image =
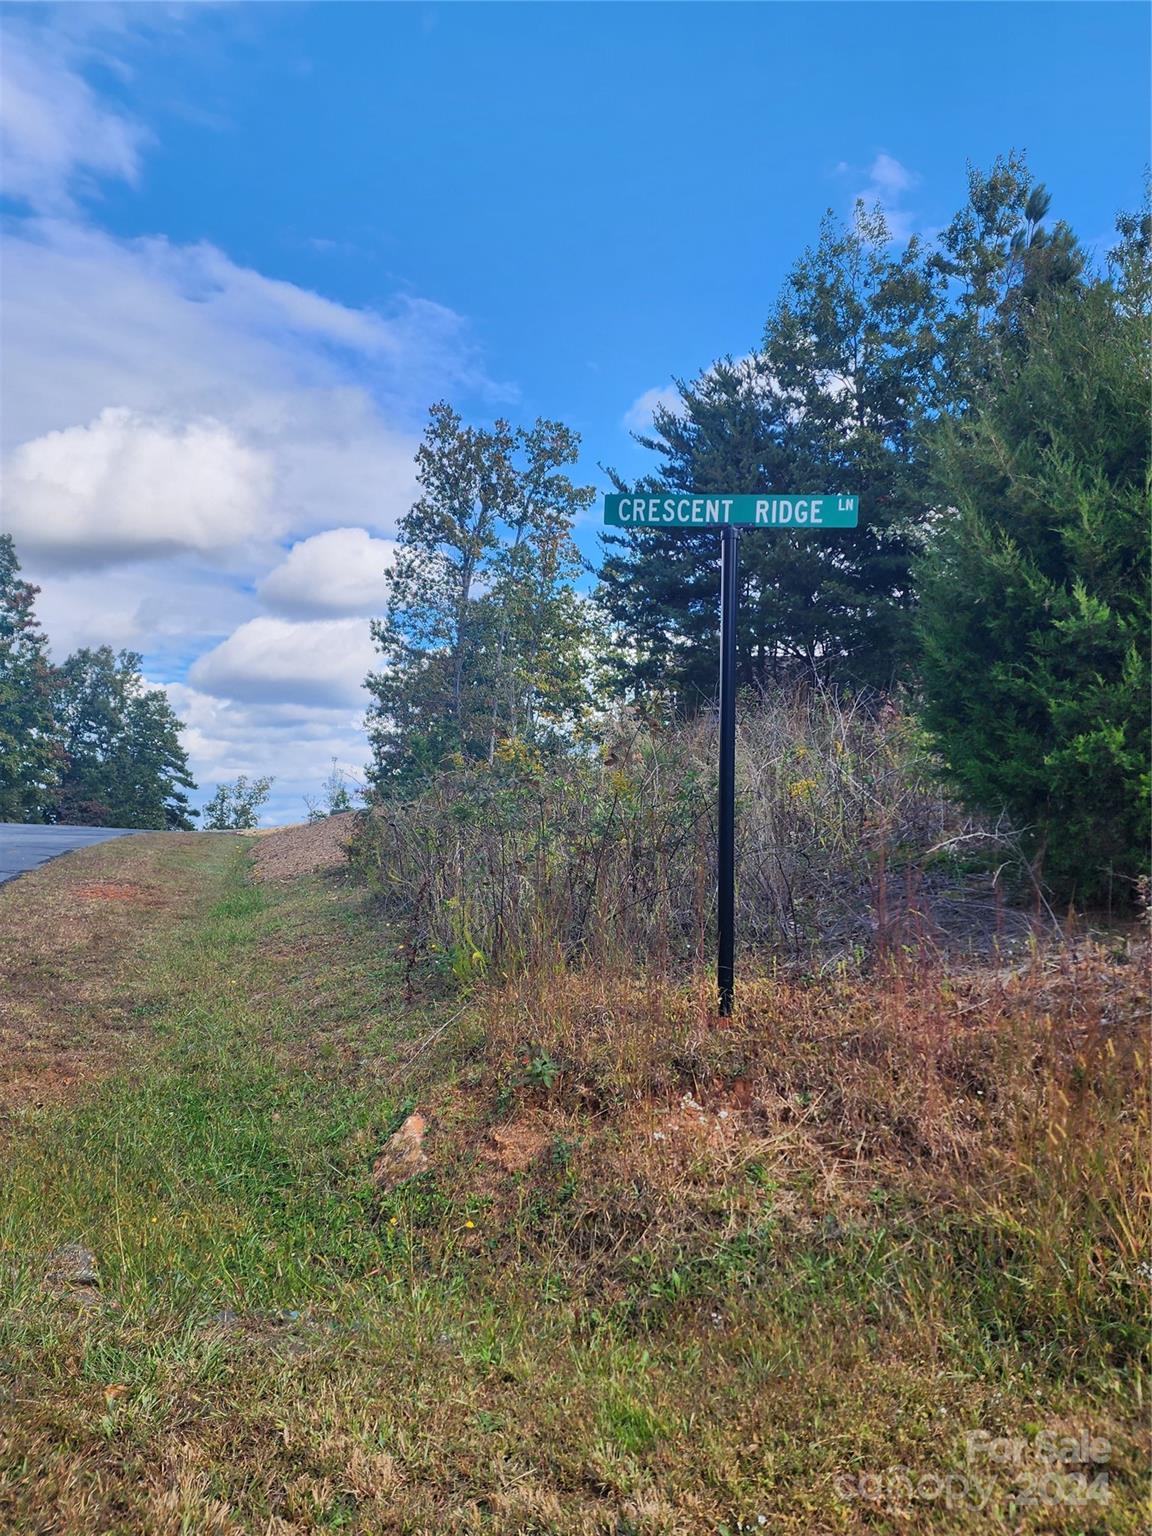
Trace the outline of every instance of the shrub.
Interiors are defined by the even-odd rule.
[[[704,721],[659,734],[621,720],[600,754],[546,759],[510,742],[488,764],[449,771],[409,802],[376,804],[353,847],[353,862],[369,878],[388,916],[401,921],[411,954],[434,958],[460,980],[575,960],[600,966],[641,957],[658,971],[698,963],[709,953],[715,881],[715,727]],[[934,768],[913,720],[892,705],[844,704],[825,694],[801,693],[747,709],[740,724],[738,754],[738,915],[742,941],[801,960],[829,950],[864,955],[908,938],[943,940],[961,920],[971,929],[973,892],[958,857],[964,851],[1004,853],[1005,838],[963,820],[939,790]],[[981,922],[988,929],[995,919],[991,876],[980,875]]]
[[[920,624],[926,720],[957,784],[973,805],[1008,809],[1025,831],[1036,864],[1056,889],[1083,902],[1131,898],[1148,864],[1148,511],[1149,453],[1147,314],[1127,308],[1110,286],[1098,284],[1083,298],[1041,308],[1029,326],[1027,357],[966,420],[941,422],[933,444],[943,514],[922,566]]]

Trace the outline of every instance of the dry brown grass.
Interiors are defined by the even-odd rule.
[[[1038,955],[1019,969],[948,971],[898,965],[870,978],[756,980],[743,985],[735,1019],[717,1023],[711,983],[683,985],[654,978],[566,972],[516,981],[489,993],[482,1004],[482,1058],[444,1102],[432,1136],[465,1162],[476,1155],[502,1165],[501,1146],[535,1150],[515,1161],[544,1187],[555,1185],[555,1147],[580,1193],[542,1239],[576,1249],[567,1275],[595,1290],[618,1289],[638,1255],[723,1240],[746,1227],[766,1182],[773,1187],[775,1218],[800,1237],[831,1221],[838,1232],[875,1214],[875,1192],[919,1212],[957,1213],[1039,1255],[1049,1243],[1067,1266],[1082,1259],[1084,1272],[1052,1284],[1071,1293],[1111,1270],[1135,1284],[1149,1231],[1148,950],[1118,953],[1087,943]],[[524,1188],[484,1179],[498,1210],[525,1199]]]
[[[13,1284],[0,1309],[0,1528],[56,1536],[233,1536],[698,1536],[766,1529],[791,1535],[1135,1536],[1144,1529],[1148,1439],[1140,1392],[1142,1230],[1146,1224],[1145,982],[1139,956],[1085,946],[1037,956],[1026,970],[917,970],[745,983],[731,1028],[716,1027],[710,984],[576,972],[543,975],[426,1010],[407,1003],[402,970],[353,885],[325,877],[252,889],[235,839],[206,873],[201,840],[187,840],[190,890],[209,872],[216,899],[178,935],[166,965],[126,979],[154,1012],[163,1047],[134,1054],[133,1070],[15,1128],[0,1197],[0,1242]],[[992,1508],[844,1496],[844,1480],[904,1466],[927,1476],[964,1471],[966,1433],[1090,1433],[1108,1443],[1106,1504],[1019,1503],[1014,1468],[987,1467]],[[372,1187],[373,1160],[413,1104],[428,1115],[429,1171],[392,1191]],[[98,1257],[101,1284],[90,1305],[45,1284],[49,1253],[80,1241]],[[106,864],[87,880],[150,883]]]
[[[0,1105],[7,1114],[62,1099],[113,1070],[146,1036],[147,949],[152,940],[196,915],[212,887],[184,851],[203,834],[170,834],[126,838],[73,852],[0,887]]]
[[[555,962],[616,972],[629,963],[686,975],[701,968],[714,943],[716,745],[714,725],[704,721],[653,732],[624,720],[599,754],[552,759],[515,754],[441,773],[409,800],[381,800],[362,819],[352,850],[353,865],[375,891],[382,913],[403,932],[409,956],[468,982],[537,971]],[[977,823],[949,800],[914,719],[897,711],[805,692],[764,701],[743,713],[737,742],[737,919],[742,941],[763,965],[773,959],[799,967],[848,960],[858,965],[912,946],[927,954],[978,957],[1026,952],[1034,930],[1055,928],[1006,827]]]

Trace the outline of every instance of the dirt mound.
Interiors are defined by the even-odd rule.
[[[360,820],[360,812],[350,812],[325,818],[314,823],[283,828],[254,840],[252,850],[253,869],[258,879],[265,881],[287,880],[297,876],[343,865],[347,856],[347,848]]]

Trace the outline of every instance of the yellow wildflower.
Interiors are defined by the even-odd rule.
[[[789,788],[791,798],[798,799],[810,796],[818,786],[817,780],[810,778],[806,778],[794,782]]]

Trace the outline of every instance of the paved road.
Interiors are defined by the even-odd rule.
[[[30,825],[0,823],[0,883],[29,870],[58,855],[112,838],[135,834],[135,829],[123,829],[98,827]]]

